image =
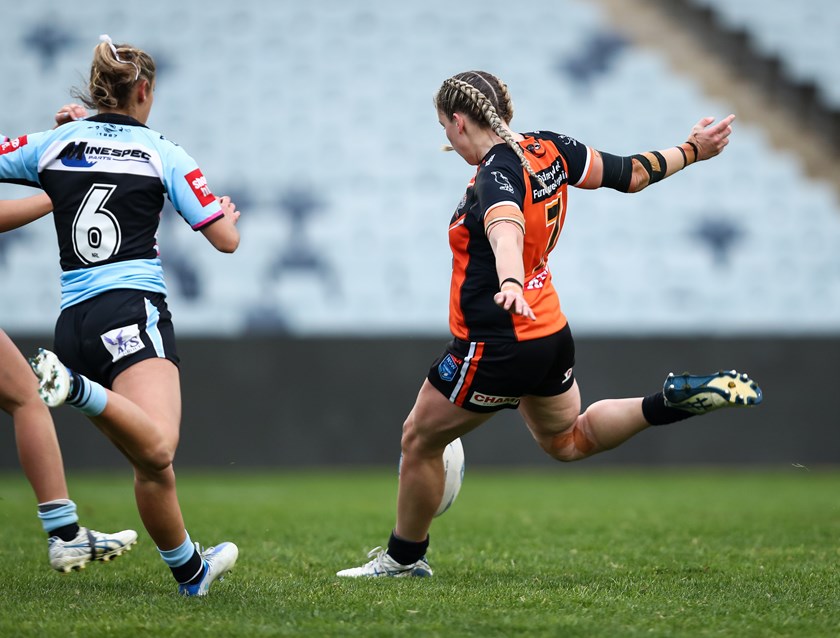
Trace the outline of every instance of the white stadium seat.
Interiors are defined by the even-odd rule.
[[[510,3],[499,0],[407,3],[325,0],[312,3],[262,3],[258,12],[228,0],[151,1],[124,21],[120,5],[100,1],[54,7],[48,15],[37,3],[16,3],[9,18],[20,36],[0,40],[0,69],[5,84],[15,86],[15,99],[5,101],[0,129],[11,135],[49,127],[55,107],[69,101],[69,87],[82,85],[102,25],[125,25],[111,37],[148,49],[160,64],[156,101],[149,124],[186,148],[197,159],[216,194],[240,193],[250,204],[242,210],[242,243],[236,255],[220,255],[178,219],[161,228],[163,260],[173,253],[198,276],[198,287],[188,296],[170,275],[170,300],[179,334],[231,336],[258,329],[305,335],[446,334],[450,259],[446,228],[473,170],[455,155],[438,151],[445,139],[431,102],[443,78],[460,71],[483,67],[508,82],[516,107],[516,130],[554,129],[610,153],[629,154],[680,143],[702,115],[727,116],[733,106],[709,100],[689,78],[676,75],[660,56],[620,41],[593,6],[579,0],[541,4],[542,15],[557,14],[543,26],[511,20]],[[840,321],[840,208],[830,190],[806,178],[797,160],[774,149],[762,132],[736,121],[732,143],[721,156],[636,195],[571,189],[566,226],[551,260],[557,287],[576,334],[667,334],[837,331]],[[19,239],[0,245],[0,327],[20,333],[50,332],[58,312],[57,252],[50,221],[17,232]],[[769,31],[756,17],[769,2],[702,0],[733,24]],[[570,64],[596,38],[614,37],[615,53],[586,76]],[[48,25],[72,39],[50,63],[24,35]],[[836,26],[840,4],[826,0],[819,5]],[[26,194],[22,189],[0,185],[0,197]],[[840,59],[835,27],[832,52],[824,60]],[[313,201],[294,199],[300,191],[312,193]],[[799,72],[823,73],[799,64]]]

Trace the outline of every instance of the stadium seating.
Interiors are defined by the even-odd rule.
[[[240,251],[220,256],[168,208],[159,238],[179,334],[234,335],[255,331],[315,335],[445,334],[450,261],[446,225],[473,171],[458,156],[438,151],[445,139],[430,100],[444,78],[463,69],[484,68],[507,80],[516,106],[516,130],[552,129],[614,154],[628,154],[680,143],[701,116],[724,117],[733,107],[707,99],[689,78],[676,75],[661,56],[622,39],[590,2],[564,0],[542,5],[539,21],[511,16],[510,4],[499,0],[412,3],[360,2],[263,3],[258,11],[228,0],[151,1],[128,17],[124,5],[95,1],[45,10],[37,3],[17,3],[12,11],[16,30],[0,42],[0,70],[7,86],[15,86],[15,101],[6,101],[0,129],[11,135],[49,127],[55,107],[69,101],[68,88],[84,85],[92,49],[101,30],[149,50],[160,65],[156,101],[149,124],[183,146],[198,160],[216,194],[232,193],[242,210]],[[804,175],[797,159],[775,150],[761,131],[740,122],[725,154],[636,195],[571,189],[568,217],[550,266],[576,334],[795,333],[836,330],[840,324],[840,211],[834,192]],[[16,232],[14,241],[0,243],[0,325],[11,332],[38,333],[51,330],[58,308],[58,270],[52,224],[48,219]],[[782,7],[783,2],[720,2],[734,22],[762,12],[751,5]],[[26,190],[2,185],[0,196],[20,196]],[[835,19],[840,10],[826,2],[820,6]],[[771,42],[770,26],[756,26]]]
[[[755,46],[762,54],[780,59],[783,71],[797,82],[816,84],[821,97],[827,105],[836,110],[840,110],[840,70],[836,62],[840,57],[840,10],[835,0],[812,0],[796,3],[779,1],[769,2],[765,0],[689,0],[696,5],[708,8],[715,12],[723,26],[734,31],[745,31]]]

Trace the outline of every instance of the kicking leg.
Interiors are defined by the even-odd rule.
[[[582,413],[578,386],[576,381],[566,393],[549,397],[526,396],[522,398],[519,409],[532,434],[543,450],[556,459],[562,461],[575,461],[614,448],[649,426],[643,415],[641,398],[617,399],[602,400],[592,404]]]
[[[726,407],[745,407],[759,404],[762,400],[762,392],[755,382],[746,375],[733,370],[709,375],[669,375],[662,391],[642,398],[608,399],[595,402],[580,415],[580,395],[576,381],[567,393],[548,397],[526,396],[521,399],[520,411],[535,439],[548,454],[560,461],[575,461],[614,448],[651,425],[666,425]]]

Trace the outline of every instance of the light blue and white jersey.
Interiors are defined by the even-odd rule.
[[[156,238],[165,195],[194,230],[200,230],[224,216],[218,200],[212,193],[198,165],[182,148],[130,117],[116,114],[102,114],[87,119],[69,123],[52,130],[18,137],[0,144],[0,181],[24,182],[44,189],[54,203],[53,217],[58,239],[61,265],[62,309],[112,289],[135,289],[166,293]]]

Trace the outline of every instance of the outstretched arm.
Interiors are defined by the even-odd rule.
[[[621,157],[598,151],[593,151],[592,166],[589,174],[584,182],[578,186],[587,189],[606,187],[625,192],[637,192],[676,173],[690,164],[712,158],[720,154],[729,142],[734,115],[730,115],[716,124],[712,124],[715,118],[707,117],[700,120],[692,129],[686,142],[678,146],[660,150],[638,154],[631,157]]]
[[[38,219],[50,212],[53,208],[50,198],[46,194],[42,193],[37,195],[17,200],[0,200],[0,232],[4,232],[18,228]]]
[[[0,200],[0,232],[4,232],[18,228],[42,217],[54,209],[52,203],[47,194],[41,194],[17,200]],[[55,128],[67,122],[84,118],[88,115],[84,107],[78,104],[73,103],[62,106],[55,115],[56,124]]]

